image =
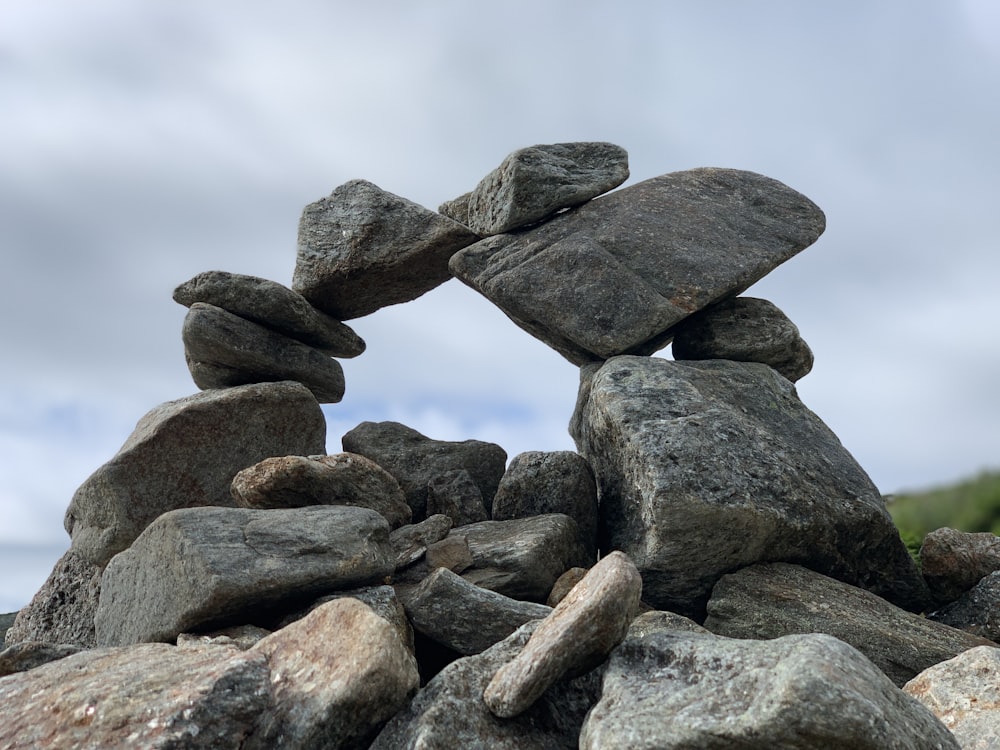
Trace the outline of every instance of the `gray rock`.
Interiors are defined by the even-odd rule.
[[[0,677],[36,668],[40,666],[66,657],[83,650],[82,646],[74,644],[59,644],[34,641],[22,641],[0,651]]]
[[[629,177],[628,158],[625,150],[613,144],[598,142],[581,142],[531,146],[508,154],[499,167],[485,177],[472,192],[468,201],[468,225],[480,235],[495,235],[533,224],[554,214],[559,210],[581,204],[620,185]]]
[[[897,685],[901,686],[926,668],[988,641],[899,609],[869,592],[794,565],[774,563],[755,565],[722,577],[715,587],[709,603],[705,627],[718,634],[743,639],[771,639],[786,635],[818,632],[835,636],[863,653]]]
[[[669,611],[661,610],[651,610],[639,614],[632,622],[629,627],[628,638],[641,638],[655,632],[679,632],[711,635],[710,631],[686,617]]]
[[[395,556],[397,569],[403,568],[415,562],[424,556],[428,546],[446,537],[452,528],[452,521],[449,517],[439,514],[429,516],[425,520],[418,523],[405,525],[393,530],[390,535],[390,542]]]
[[[771,366],[793,383],[803,377],[812,369],[814,359],[811,350],[801,337],[797,328],[780,309],[767,300],[748,297],[733,297],[713,305],[685,319],[675,328],[672,349],[674,360],[724,359],[748,362],[759,362]]]
[[[202,507],[169,511],[150,525],[129,549],[113,558],[103,574],[101,596],[94,622],[99,645],[123,645],[137,642],[174,640],[179,633],[254,622],[277,604],[287,605],[333,591],[379,582],[392,572],[393,560],[385,518],[370,509],[344,506],[319,506],[284,510],[260,510]]]
[[[364,507],[377,511],[388,520],[392,529],[409,523],[412,514],[402,490],[394,478],[372,460],[356,454],[341,453],[322,456],[288,456],[268,458],[237,473],[231,485],[231,494],[237,506],[252,508],[288,508],[312,505],[342,505]]]
[[[443,203],[439,206],[438,211],[441,214],[468,227],[469,217],[469,202],[473,193],[470,191],[460,196]]]
[[[791,561],[865,588],[905,608],[922,609],[927,590],[873,483],[825,424],[800,402],[792,384],[767,365],[716,360],[673,362],[658,358],[623,356],[583,369],[580,394],[570,430],[582,455],[587,458],[597,478],[604,531],[603,550],[619,549],[628,554],[643,575],[645,602],[699,619],[712,586],[724,573],[762,561]]]
[[[263,639],[249,651],[266,656],[271,673],[272,708],[245,750],[269,750],[276,747],[299,748],[367,748],[375,733],[403,706],[418,687],[419,678],[414,658],[401,641],[395,628],[355,598],[342,598],[323,604],[304,618]]]
[[[597,506],[597,489],[593,473],[584,457],[572,451],[542,452],[530,451],[515,455],[500,482],[493,500],[492,516],[494,520],[506,520],[550,513],[560,513],[571,516],[579,526],[584,544],[596,554],[598,513]]]
[[[318,454],[325,451],[326,420],[314,396],[299,383],[288,382],[250,385],[217,391],[208,391],[160,405],[145,415],[117,454],[78,488],[66,513],[65,526],[73,539],[72,550],[88,561],[100,565],[125,548],[159,515],[175,508],[209,505],[232,506],[229,487],[236,472],[269,456]]]
[[[992,750],[1000,745],[1000,652],[998,648],[983,646],[968,650],[957,656],[927,669],[905,685],[902,690],[918,700],[950,730],[963,750]]]
[[[585,673],[603,661],[614,647],[625,637],[631,622],[638,612],[642,586],[639,572],[622,552],[612,552],[596,564],[583,579],[535,630],[532,636],[518,655],[498,670],[484,692],[484,702],[493,713],[502,718],[509,718],[523,713],[555,682],[567,675],[576,676]]]
[[[300,294],[276,282],[257,277],[219,271],[206,271],[178,286],[173,293],[173,299],[188,308],[195,303],[206,303],[253,322],[307,345],[329,356],[347,358],[358,356],[365,350],[365,343],[351,328],[340,321],[317,310]]]
[[[942,604],[954,601],[988,575],[1000,569],[1000,537],[988,532],[970,533],[948,528],[940,528],[926,535],[920,549],[921,571],[936,602]]]
[[[0,648],[4,642],[6,632],[13,624],[18,613],[16,612],[9,613],[4,613],[0,614]]]
[[[953,627],[996,642],[1000,642],[1000,571],[996,571],[986,576],[971,589],[956,600],[943,608],[928,615],[928,619]]]
[[[581,567],[572,567],[563,573],[556,581],[551,589],[546,601],[547,606],[553,607],[557,606],[582,579],[586,576],[588,569]]]
[[[361,317],[388,305],[410,301],[450,279],[448,262],[451,255],[479,238],[465,226],[362,180],[353,180],[336,188],[331,195],[305,207],[299,224],[297,257],[292,287],[316,307],[342,321]]]
[[[667,345],[672,335],[671,328],[687,316],[719,300],[741,292],[817,239],[826,225],[823,213],[808,199],[779,182],[753,173],[726,169],[700,169],[664,175],[615,192],[560,215],[530,231],[489,237],[455,254],[450,262],[451,273],[498,305],[515,323],[577,365],[624,353],[649,354]]]
[[[96,611],[100,592],[100,585],[103,568],[88,562],[70,549],[55,564],[51,573],[27,606],[21,609],[5,634],[4,643],[8,646],[23,642],[42,642],[52,644],[72,644],[87,648],[95,646],[94,616]]]
[[[488,515],[484,506],[481,492],[467,470],[459,469],[441,474],[431,479],[428,488],[426,513],[430,516],[440,514],[450,517],[454,525],[458,526],[488,520]]]
[[[36,750],[40,748],[179,748],[218,750],[241,749],[269,703],[268,667],[263,655],[218,648],[178,648],[164,644],[145,644],[124,648],[93,649],[0,680],[0,746],[7,750]]]
[[[180,647],[192,647],[197,648],[212,645],[229,648],[234,648],[245,651],[273,632],[265,628],[252,625],[239,625],[211,631],[207,633],[182,633],[178,635],[176,643]]]
[[[595,561],[580,542],[578,526],[572,518],[561,514],[547,514],[528,518],[503,521],[486,521],[453,529],[451,535],[465,537],[472,555],[473,565],[462,573],[462,577],[477,585],[516,599],[539,602],[545,602],[555,582],[570,567],[588,567]]]
[[[551,608],[541,604],[516,600],[472,584],[448,569],[442,567],[434,570],[405,600],[406,612],[416,631],[462,655],[471,655],[480,653],[506,638],[527,622],[544,618],[550,614]]]
[[[372,745],[370,750],[455,750],[576,750],[580,727],[588,710],[596,701],[600,693],[601,669],[581,677],[556,683],[526,712],[511,719],[499,719],[490,712],[482,701],[483,691],[495,672],[523,648],[538,622],[533,622],[525,625],[505,640],[480,654],[459,659],[446,667],[422,688],[407,707],[391,719]]]
[[[927,750],[959,747],[947,729],[924,707],[898,689],[859,652],[839,640],[823,634],[795,635],[769,641],[748,641],[677,632],[657,632],[638,637],[629,636],[611,655],[600,701],[587,716],[578,745],[581,750],[755,749],[836,750]]]
[[[291,380],[304,384],[321,403],[335,403],[343,399],[345,384],[341,364],[316,349],[217,307],[203,303],[193,303],[185,318],[182,331],[186,361],[195,384],[203,390],[257,383]]]
[[[421,521],[428,515],[426,511],[428,486],[435,478],[450,471],[464,469],[469,473],[479,488],[486,507],[491,507],[494,495],[506,465],[507,454],[499,445],[475,440],[455,442],[433,440],[413,429],[395,422],[363,422],[343,436],[342,443],[345,451],[363,455],[373,460],[394,476],[402,488],[413,511],[413,521]]]

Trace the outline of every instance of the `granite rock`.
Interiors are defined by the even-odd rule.
[[[973,634],[1000,643],[1000,571],[994,571],[986,576],[968,591],[957,599],[944,607],[929,614],[929,619]]]
[[[488,515],[483,502],[481,491],[466,469],[458,469],[435,476],[430,480],[427,490],[427,503],[426,512],[428,516],[441,514],[450,517],[454,525],[458,526],[488,520]]]
[[[936,603],[943,604],[954,601],[988,575],[1000,569],[1000,537],[988,532],[970,533],[948,528],[941,528],[926,534],[920,549],[921,571]]]

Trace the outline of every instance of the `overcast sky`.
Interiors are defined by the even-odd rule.
[[[184,363],[180,332],[185,310],[170,299],[174,287],[202,270],[221,269],[290,283],[301,208],[349,179],[362,178],[431,208],[470,189],[510,151],[536,143],[606,140],[628,149],[633,183],[662,173],[703,166],[746,168],[780,180],[814,200],[827,214],[828,229],[819,241],[747,292],[771,300],[795,322],[817,357],[813,372],[797,384],[802,400],[828,424],[884,493],[947,482],[1000,466],[998,183],[1000,169],[1000,5],[992,0],[940,2],[913,0],[626,2],[511,0],[503,2],[203,2],[191,0],[3,0],[0,11],[0,344],[0,613],[25,605],[68,545],[61,518],[76,486],[116,452],[146,410],[196,391]],[[345,364],[347,396],[327,408],[330,453],[340,451],[340,436],[362,420],[397,420],[437,439],[494,440],[508,451],[572,449],[567,426],[576,395],[577,369],[514,325],[476,293],[454,280],[416,300],[352,322],[369,350]]]

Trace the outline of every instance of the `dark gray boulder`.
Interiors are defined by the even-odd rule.
[[[428,516],[441,514],[450,517],[455,527],[489,519],[483,500],[481,491],[467,470],[458,469],[435,476],[429,481],[426,512]]]
[[[801,337],[797,328],[780,309],[767,300],[748,297],[733,297],[713,305],[687,318],[675,327],[671,350],[675,360],[723,359],[768,364],[792,382],[805,376],[812,368],[814,359],[811,350]]]
[[[111,560],[104,572],[95,622],[98,645],[121,645],[150,641],[172,641],[181,632],[247,623],[268,617],[277,605],[290,608],[329,592],[381,582],[394,568],[387,521],[371,509],[346,506],[316,506],[304,508],[275,510],[205,507],[176,510],[158,517],[129,548]]]
[[[986,640],[902,610],[869,592],[795,565],[772,563],[751,566],[722,577],[713,590],[704,626],[713,632],[733,638],[754,639],[771,639],[791,634],[826,633],[846,642],[864,654],[899,687],[926,668],[953,657],[967,649],[990,644]]]
[[[173,300],[189,308],[195,303],[206,303],[225,310],[232,314],[259,324],[275,332],[296,340],[332,357],[350,358],[360,355],[365,349],[365,342],[347,325],[315,308],[300,294],[276,282],[257,277],[220,271],[206,271],[176,287],[173,293]]]
[[[363,180],[352,180],[338,187],[327,197],[306,206],[299,222],[297,255],[292,287],[313,305],[339,320],[348,320],[369,314],[383,307],[414,299],[450,279],[448,264],[451,255],[479,238],[465,226]]]
[[[954,601],[971,589],[986,576],[1000,569],[1000,536],[987,532],[970,533],[948,528],[940,528],[926,535],[920,549],[921,571],[927,583],[935,602],[940,605]]]
[[[72,538],[72,550],[91,563],[102,565],[125,548],[157,517],[172,509],[204,505],[233,506],[229,485],[237,472],[270,456],[324,454],[326,423],[318,402],[308,389],[296,382],[252,384],[228,389],[207,391],[162,404],[145,415],[116,455],[91,475],[77,490],[66,513],[65,526]]]
[[[413,512],[413,521],[418,522],[426,518],[428,485],[436,478],[449,472],[463,469],[467,471],[479,489],[486,507],[490,507],[500,479],[505,470],[507,455],[501,446],[477,440],[455,441],[439,441],[426,437],[416,430],[395,422],[363,422],[343,436],[342,443],[345,451],[366,456],[387,470],[399,483]]]
[[[644,600],[656,607],[699,617],[713,585],[723,574],[757,562],[790,561],[867,589],[907,609],[921,610],[926,600],[926,588],[873,483],[825,424],[802,404],[790,382],[766,365],[718,360],[679,363],[657,358],[621,356],[583,370],[580,395],[570,428],[580,453],[589,461],[598,482],[604,551],[619,549],[629,555],[644,576]]]
[[[625,353],[649,354],[667,345],[672,335],[670,329],[687,316],[723,298],[740,293],[783,262],[814,242],[825,228],[825,216],[811,201],[779,182],[754,173],[728,169],[700,169],[663,175],[611,193],[560,215],[531,230],[489,237],[456,253],[450,262],[451,273],[495,303],[518,325],[577,365]]]
[[[343,398],[345,385],[341,364],[316,349],[217,307],[203,303],[193,303],[186,315],[182,330],[186,361],[195,384],[203,390],[267,382],[296,381],[307,387],[321,403],[337,403]]]
[[[994,571],[983,578],[967,592],[946,606],[929,614],[929,619],[973,634],[1000,643],[1000,571]]]

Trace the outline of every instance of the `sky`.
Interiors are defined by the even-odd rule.
[[[184,363],[180,332],[185,310],[170,299],[174,287],[206,269],[252,274],[290,285],[301,208],[357,177],[432,209],[472,188],[512,150],[543,142],[610,141],[629,151],[632,184],[664,173],[705,166],[748,169],[780,180],[815,201],[828,216],[825,235],[746,292],[772,301],[793,320],[816,356],[814,370],[796,385],[803,402],[827,423],[884,494],[933,486],[1000,467],[998,179],[1000,160],[1000,5],[991,0],[844,0],[834,3],[769,0],[610,2],[554,0],[383,2],[180,0],[5,0],[0,6],[0,499],[0,613],[26,605],[69,544],[61,519],[75,488],[114,454],[148,409],[196,391]],[[340,436],[362,421],[397,420],[437,440],[492,440],[508,452],[574,449],[567,430],[579,380],[577,369],[517,327],[479,294],[453,280],[417,299],[350,322],[369,346],[361,357],[343,362],[348,391],[342,403],[326,406],[329,452],[340,452]]]

